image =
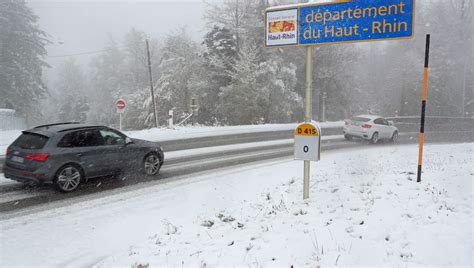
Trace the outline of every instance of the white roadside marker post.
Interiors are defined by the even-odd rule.
[[[295,129],[294,148],[294,160],[304,160],[304,178],[303,199],[305,200],[309,198],[310,165],[310,161],[320,161],[320,144],[321,130],[319,126],[313,121],[299,124]]]
[[[174,115],[173,114],[173,110],[169,110],[169,116],[168,120],[169,128],[173,128],[173,119]]]

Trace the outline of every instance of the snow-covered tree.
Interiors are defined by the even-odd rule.
[[[266,62],[259,62],[257,52],[257,50],[248,46],[244,46],[241,50],[239,59],[236,63],[234,69],[231,73],[232,81],[230,85],[223,88],[220,97],[219,109],[224,117],[224,123],[233,125],[240,124],[249,124],[286,122],[291,121],[298,112],[298,109],[294,109],[296,103],[302,100],[300,96],[294,91],[296,79],[295,73],[296,67],[291,64],[284,64],[280,61],[274,60],[270,60]]]
[[[473,12],[474,5],[472,1],[458,0],[451,1],[437,1],[417,3],[417,22],[415,26],[415,38],[408,40],[392,41],[384,43],[376,43],[364,44],[359,54],[360,58],[358,64],[352,66],[352,73],[357,73],[354,85],[355,91],[349,92],[351,97],[351,107],[355,113],[370,112],[385,115],[419,115],[423,76],[423,65],[425,49],[425,33],[431,33],[430,57],[430,73],[429,78],[427,115],[459,116],[463,114],[462,109],[464,103],[464,115],[473,114],[467,105],[472,94],[473,82],[470,73],[474,67],[473,54],[474,35],[473,26]]]
[[[60,66],[57,80],[55,84],[55,90],[58,94],[59,104],[58,119],[61,121],[72,121],[85,122],[87,119],[87,114],[89,110],[87,84],[85,76],[77,63],[72,59],[66,59]]]
[[[470,98],[474,98],[473,89],[474,85],[472,80],[469,79],[469,73],[474,67],[473,46],[474,48],[474,2],[469,0],[447,0],[443,1],[437,0],[429,4],[423,3],[422,15],[421,30],[417,32],[427,33],[431,33],[430,78],[429,98],[427,110],[429,115],[442,115],[461,116],[472,115],[472,105],[470,111],[466,105]],[[419,52],[423,53],[424,35],[419,41]]]
[[[203,65],[199,67],[203,69],[200,82],[197,86],[199,93],[200,100],[199,121],[205,123],[215,123],[223,118],[217,110],[221,88],[228,86],[231,81],[230,73],[238,56],[236,48],[236,43],[235,36],[226,28],[215,25],[206,35],[203,43],[204,47],[204,52],[202,56],[204,60]]]
[[[46,34],[38,27],[38,18],[23,0],[1,0],[0,5],[0,107],[5,106],[9,106],[15,109],[20,114],[27,117],[30,122],[40,119],[41,114],[37,100],[47,95],[47,90],[41,78],[43,68],[48,66],[43,59],[47,54],[45,47],[49,42],[46,38]]]
[[[125,67],[125,53],[119,49],[117,43],[111,39],[102,54],[93,59],[90,65],[91,69],[91,92],[88,93],[94,96],[90,101],[91,107],[89,119],[94,122],[109,125],[113,124],[118,125],[118,117],[115,105],[115,101],[122,96],[124,92],[128,92],[127,85]]]
[[[205,17],[208,21],[209,24],[213,26],[216,25],[229,29],[235,37],[236,43],[236,49],[239,53],[242,46],[245,38],[243,35],[245,35],[245,25],[247,25],[247,21],[251,15],[251,12],[256,1],[254,0],[224,0],[223,2],[213,3],[207,3],[207,7]]]
[[[147,37],[145,33],[132,28],[125,36],[124,41],[126,57],[126,66],[127,80],[126,87],[127,93],[135,92],[144,88],[148,85],[148,78],[147,59],[146,48],[145,44]]]
[[[153,81],[155,87],[161,74],[161,70],[159,64],[161,56],[161,52],[157,41],[149,37],[143,32],[132,28],[125,36],[124,40],[125,48],[125,73],[121,81],[124,90],[120,94],[127,102],[127,106],[123,120],[123,125],[129,128],[137,129],[154,126],[154,123],[149,124],[142,120],[153,113],[152,106],[144,108],[146,104],[146,96],[151,97],[146,46],[146,41],[148,38],[150,49],[150,53]],[[155,96],[157,95],[155,89]]]
[[[196,81],[196,70],[200,67],[198,46],[187,34],[184,29],[178,29],[166,37],[163,47],[161,48],[162,58],[158,67],[160,71],[160,76],[156,84],[155,97],[155,101],[158,112],[158,116],[161,122],[165,121],[168,116],[168,111],[173,108],[175,117],[179,119],[187,114],[191,113],[190,106],[191,98],[196,97],[196,90],[193,81]],[[149,114],[153,112],[152,107],[151,96],[145,104],[147,115],[140,117],[145,118],[150,118]],[[147,125],[151,122],[147,119]]]

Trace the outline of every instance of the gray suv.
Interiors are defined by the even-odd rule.
[[[149,176],[157,175],[164,161],[164,153],[159,143],[129,138],[117,130],[103,126],[98,126],[75,123],[61,123],[40,126],[24,131],[7,149],[7,153],[3,170],[5,178],[27,183],[33,182],[38,184],[51,183],[59,190],[63,192],[70,192],[76,190],[80,183],[90,178],[111,175],[116,175],[122,172],[134,171],[140,171]]]

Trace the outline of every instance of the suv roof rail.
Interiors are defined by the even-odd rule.
[[[34,127],[34,129],[45,127],[47,127],[59,125],[74,124],[80,124],[80,122],[63,122],[61,123],[57,123],[42,125]]]
[[[107,128],[106,126],[96,125],[84,125],[86,126],[74,127],[60,130],[57,132],[66,132],[76,130],[85,130],[97,128]]]

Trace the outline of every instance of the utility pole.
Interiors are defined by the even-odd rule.
[[[149,45],[149,41],[147,39],[146,42],[146,48],[147,52],[148,66],[149,78],[151,94],[153,107],[154,117],[155,125],[156,129],[158,127],[158,123],[157,112],[156,107],[154,94],[153,79],[152,75],[151,62]]]
[[[320,121],[325,122],[326,120],[326,106],[327,92],[323,92],[322,101],[322,120]]]
[[[463,77],[463,84],[462,101],[462,117],[465,117],[466,115],[465,109],[466,103],[465,105],[466,89],[466,81],[467,65],[468,57],[466,57],[464,62]]]

